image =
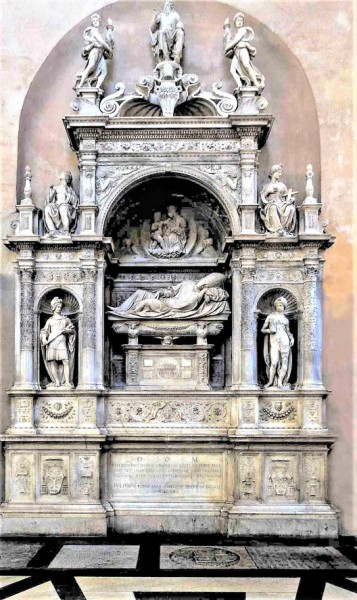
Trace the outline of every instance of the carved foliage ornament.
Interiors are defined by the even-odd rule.
[[[193,423],[226,424],[228,417],[228,403],[219,401],[206,402],[165,401],[165,400],[153,402],[151,401],[134,403],[127,401],[121,401],[113,400],[109,402],[108,419],[108,424],[123,423],[147,423],[156,422],[161,423],[170,422]]]

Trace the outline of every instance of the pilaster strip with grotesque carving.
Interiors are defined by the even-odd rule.
[[[242,191],[241,204],[241,221],[242,233],[250,234],[255,233],[255,213],[257,205],[257,169],[259,153],[257,143],[257,136],[250,135],[241,137],[240,159],[241,171],[241,187]]]
[[[97,269],[94,267],[87,267],[82,268],[83,288],[83,327],[82,348],[95,349],[96,347],[96,321],[95,317],[96,305],[96,281]]]
[[[21,350],[28,350],[33,351],[34,345],[34,286],[33,282],[34,278],[34,269],[31,267],[20,267],[21,301],[20,310],[21,314],[20,321],[20,346]]]
[[[304,385],[322,385],[321,362],[321,324],[319,320],[321,297],[320,283],[319,281],[321,270],[321,265],[317,263],[305,265],[304,272],[303,297],[303,367],[304,371],[303,378]]]
[[[257,382],[256,369],[256,351],[255,347],[256,341],[256,320],[254,312],[254,301],[255,297],[254,282],[254,278],[256,270],[254,266],[241,266],[240,270],[241,274],[241,329],[242,351],[242,381],[243,385],[256,386]]]

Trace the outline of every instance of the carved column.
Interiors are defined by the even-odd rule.
[[[19,266],[20,291],[19,289],[20,299],[19,332],[19,358],[16,365],[16,387],[29,388],[34,388],[36,383],[34,379],[34,285],[34,268],[31,266]]]
[[[98,367],[96,359],[96,284],[97,270],[95,266],[83,266],[81,271],[83,283],[83,305],[82,328],[82,350],[80,359],[81,363],[80,376],[80,387],[96,387],[98,380]]]
[[[97,210],[96,203],[95,177],[96,175],[96,159],[97,155],[95,139],[86,139],[81,141],[80,146],[80,159],[79,163],[80,173],[80,234],[86,236],[95,234],[96,229],[95,218]]]
[[[240,207],[241,217],[241,234],[255,234],[256,230],[255,226],[257,205],[257,172],[259,151],[258,150],[257,136],[253,135],[243,135],[241,138],[240,161],[241,171],[241,184],[242,194]]]
[[[321,277],[321,265],[316,262],[312,264],[305,264],[304,271],[303,298],[303,344],[302,355],[299,359],[303,361],[303,387],[323,387],[322,382],[322,300]]]
[[[254,284],[255,266],[242,261],[240,270],[241,274],[241,368],[241,388],[255,389],[258,387],[257,382],[257,353],[256,349],[257,329],[257,323],[255,313],[255,289]]]
[[[240,334],[241,320],[241,314],[240,291],[241,286],[240,275],[240,262],[235,252],[231,261],[232,277],[232,300],[231,304],[232,316],[232,341],[231,345],[232,351],[231,374],[231,384],[233,388],[238,386],[241,381],[241,362],[240,358],[241,352],[241,338]]]

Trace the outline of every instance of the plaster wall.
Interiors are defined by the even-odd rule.
[[[305,165],[312,161],[315,171],[315,195],[321,196],[325,217],[330,221],[329,232],[336,236],[336,244],[327,252],[324,279],[324,382],[332,391],[329,402],[329,426],[338,437],[330,461],[330,498],[342,511],[343,532],[357,533],[354,481],[356,428],[353,409],[353,299],[352,261],[353,257],[352,138],[352,2],[267,1],[213,2],[206,0],[177,1],[177,8],[186,26],[186,48],[185,71],[197,73],[205,90],[222,78],[225,90],[232,91],[234,84],[229,75],[229,62],[221,54],[223,21],[241,9],[256,32],[257,65],[266,77],[265,96],[276,119],[271,135],[261,157],[261,184],[271,164],[281,162],[285,167],[284,181],[300,191],[300,201],[304,198]],[[2,235],[7,235],[16,198],[21,199],[24,166],[30,163],[33,173],[34,202],[41,207],[50,184],[55,183],[59,170],[66,168],[77,174],[76,157],[69,147],[61,119],[64,114],[72,114],[68,104],[74,96],[72,85],[74,75],[81,67],[82,33],[92,11],[100,11],[104,19],[111,17],[115,24],[115,54],[106,83],[106,93],[111,93],[117,80],[125,81],[128,92],[132,91],[137,78],[152,71],[153,65],[148,39],[148,24],[155,4],[144,0],[110,3],[100,0],[53,0],[49,1],[9,0],[3,26],[3,70],[1,92],[3,106],[2,179]],[[1,406],[3,427],[8,423],[8,404],[4,391],[11,386],[13,379],[14,276],[11,253],[2,246],[2,399]],[[321,184],[319,176],[321,156]]]

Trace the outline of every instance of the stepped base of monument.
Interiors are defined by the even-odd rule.
[[[127,534],[161,533],[170,534],[224,535],[231,537],[271,536],[301,538],[338,538],[338,515],[328,504],[312,508],[307,506],[275,507],[234,507],[230,508],[226,507],[209,505],[185,504],[171,504],[140,507],[134,505],[113,505],[107,513],[108,517],[108,532]]]
[[[35,536],[39,535],[54,536],[105,536],[107,532],[106,512],[101,505],[90,505],[86,506],[70,505],[65,506],[61,505],[41,506],[36,505],[30,506],[21,505],[12,506],[5,503],[2,505],[1,518],[1,536]]]

